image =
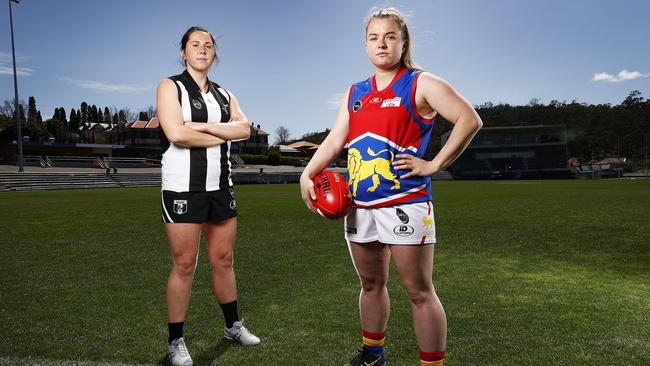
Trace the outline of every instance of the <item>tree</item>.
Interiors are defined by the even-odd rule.
[[[62,122],[67,123],[67,118],[65,110],[63,107],[60,107],[59,109],[58,120]]]
[[[29,123],[36,123],[38,119],[37,115],[38,111],[36,108],[36,104],[34,96],[30,96],[28,102],[27,116],[27,120],[25,120]]]
[[[11,100],[5,100],[2,106],[0,106],[0,113],[7,119],[14,119],[15,121],[15,103],[13,99]],[[23,112],[26,108],[26,104],[23,99],[19,103],[20,106],[22,106]],[[21,121],[25,121],[23,114],[21,114]]]
[[[127,117],[127,121],[135,121],[138,116],[138,112],[132,111],[130,109],[126,108],[125,109],[127,113],[126,115]]]
[[[154,106],[150,105],[147,108],[147,113],[150,119],[156,116],[156,112],[157,112]]]
[[[533,98],[531,98],[528,105],[533,107],[541,105],[540,104],[540,99],[535,97]]]
[[[139,115],[138,120],[144,121],[148,121],[149,119],[148,113],[146,111],[142,111],[138,113],[140,114]]]
[[[25,111],[24,104],[19,104],[19,114],[21,122],[21,124],[25,122],[26,120],[25,115]],[[16,121],[16,115],[15,110],[11,118],[15,121]]]
[[[110,126],[112,121],[111,120],[111,115],[112,115],[108,107],[105,107],[104,110],[103,115],[104,117],[102,121]]]
[[[127,114],[123,109],[119,111],[118,115],[118,119],[119,123],[126,123],[127,119]]]
[[[72,131],[76,133],[78,131],[79,127],[79,116],[73,107],[70,112],[70,120],[69,127]]]
[[[83,102],[82,102],[78,113],[79,115],[78,119],[79,127],[85,127],[88,122],[88,117],[89,113],[88,109],[88,105],[85,101]]]
[[[622,105],[626,107],[630,107],[644,102],[644,98],[640,96],[642,93],[638,90],[634,90],[632,91],[631,91],[627,98],[622,102]]]
[[[51,135],[57,136],[57,127],[61,122],[54,117],[56,116],[53,116],[53,118],[46,121],[45,121],[47,132]]]
[[[92,123],[98,123],[98,111],[96,105],[92,105],[92,106],[89,111],[89,121]]]
[[[281,126],[277,128],[276,127],[275,133],[277,136],[276,144],[284,144],[289,141],[290,137],[290,132],[286,127],[282,126]]]
[[[129,121],[132,121],[137,119],[139,115],[139,113],[134,111],[131,111],[129,107],[123,107],[118,114],[121,122],[125,123]]]
[[[0,112],[6,119],[10,119],[13,115],[15,106],[13,102],[9,100],[5,100],[0,110]]]

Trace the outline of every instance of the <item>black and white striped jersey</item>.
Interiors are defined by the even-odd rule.
[[[212,191],[226,189],[232,186],[230,156],[230,140],[220,145],[206,148],[189,148],[170,143],[162,158],[162,189],[177,192],[200,191]],[[230,94],[214,82],[208,81],[210,86],[208,93],[203,93],[186,69],[182,74],[170,77],[177,87],[178,95],[184,121],[215,123],[228,122],[230,118]]]

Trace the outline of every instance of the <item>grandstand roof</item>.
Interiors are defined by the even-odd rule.
[[[285,145],[278,145],[281,153],[297,153],[301,152],[301,151],[295,148]]]
[[[522,125],[518,126],[510,126],[488,127],[482,127],[481,130],[511,130],[516,129],[514,130],[525,129],[530,129],[551,128],[566,128],[566,126],[564,125]]]
[[[154,129],[159,128],[159,123],[158,119],[155,117],[148,121],[144,121],[140,120],[127,123],[125,126],[126,128],[145,129]]]
[[[109,123],[92,123],[89,128],[90,129],[101,129],[108,130],[111,128]]]
[[[317,144],[306,141],[299,141],[288,145],[287,146],[292,148],[299,149],[316,149],[320,146]]]
[[[618,158],[612,157],[610,158],[606,158],[602,160],[595,163],[596,164],[600,165],[609,164],[622,164],[626,162],[627,158],[625,157]]]

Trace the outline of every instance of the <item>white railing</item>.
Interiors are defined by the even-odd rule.
[[[85,156],[87,157],[71,156],[47,156],[50,162],[50,166],[63,167],[88,167],[105,169],[110,167],[100,158],[98,157],[93,157]]]

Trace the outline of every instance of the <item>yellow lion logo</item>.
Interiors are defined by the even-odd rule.
[[[391,164],[394,159],[393,153],[387,149],[382,150],[376,153],[369,147],[367,151],[370,156],[375,157],[384,152],[390,153],[390,159],[387,159],[378,157],[371,160],[363,160],[361,153],[355,148],[348,149],[348,169],[350,177],[350,183],[353,187],[352,192],[353,197],[356,197],[357,189],[359,182],[371,177],[373,185],[366,190],[369,192],[374,192],[380,184],[380,175],[385,179],[393,182],[393,186],[389,189],[394,190],[400,188],[400,183],[390,169]]]

